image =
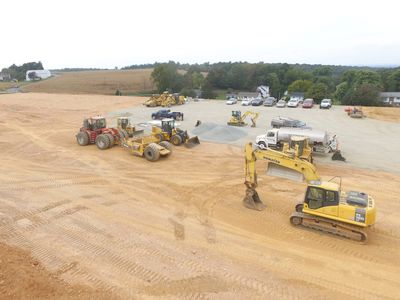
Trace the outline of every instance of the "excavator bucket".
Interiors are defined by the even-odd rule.
[[[273,163],[268,163],[267,171],[267,175],[276,177],[285,178],[290,180],[302,182],[304,178],[303,174],[289,168]]]
[[[191,148],[196,146],[201,143],[200,142],[198,136],[194,136],[186,140],[185,145],[186,147]]]
[[[247,188],[246,190],[246,194],[243,200],[244,207],[255,210],[260,211],[264,210],[266,207],[266,206],[261,200],[257,192],[254,188]]]

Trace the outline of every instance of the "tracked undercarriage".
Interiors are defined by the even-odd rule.
[[[333,234],[361,242],[367,242],[367,235],[363,228],[349,224],[334,220],[320,217],[296,211],[291,215],[290,220],[291,224],[295,226],[301,226],[314,229]]]

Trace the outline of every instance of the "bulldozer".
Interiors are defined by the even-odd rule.
[[[193,147],[201,143],[198,138],[199,137],[195,136],[190,138],[187,132],[180,129],[175,126],[175,120],[171,118],[161,119],[161,127],[155,126],[152,127],[152,134],[160,141],[170,141],[174,146],[178,146],[182,144],[189,148]]]
[[[152,162],[159,160],[160,156],[165,157],[169,156],[172,152],[172,146],[169,142],[165,141],[160,142],[155,136],[149,135],[150,136],[145,136],[133,138],[125,138],[121,140],[121,147],[122,147],[128,150],[133,154],[137,156],[143,157]]]
[[[169,94],[167,90],[160,95],[155,94],[151,96],[151,98],[145,101],[144,105],[148,107],[157,107],[155,106],[169,107],[173,105],[180,105],[185,103],[185,99],[184,96],[180,96],[179,94]]]
[[[136,127],[131,124],[128,117],[118,117],[117,120],[117,127],[122,134],[123,134],[123,138],[131,137],[143,134],[144,131],[142,130],[136,130]]]
[[[250,209],[259,210],[264,210],[266,207],[260,198],[256,190],[258,183],[257,184],[256,161],[259,159],[268,161],[267,175],[281,177],[293,180],[307,180],[307,186],[303,202],[296,205],[295,210],[290,217],[290,223],[294,226],[301,226],[341,236],[358,241],[365,242],[367,238],[366,228],[374,225],[376,217],[376,211],[374,199],[369,195],[365,193],[355,191],[345,192],[341,190],[341,183],[334,182],[335,177],[328,181],[322,181],[314,165],[308,161],[301,159],[297,156],[293,156],[283,152],[269,149],[253,149],[252,142],[245,145],[245,178],[246,194],[243,200],[244,206]]]
[[[309,146],[309,139],[305,137],[299,136],[291,136],[290,139],[291,140],[287,143],[283,143],[283,145],[282,152],[286,154],[290,155],[294,157],[298,157],[300,159],[305,160],[311,163],[313,163],[313,159],[312,155],[313,151],[312,147]]]
[[[247,116],[250,116],[252,124],[251,127],[256,127],[256,119],[258,118],[259,114],[260,113],[255,113],[250,111],[246,111],[246,112],[242,114],[241,111],[232,111],[232,114],[230,119],[227,123],[227,125],[233,126],[237,126],[242,127],[247,125],[247,123],[245,123],[245,120]]]

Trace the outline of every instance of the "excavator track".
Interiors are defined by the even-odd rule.
[[[344,237],[356,241],[365,243],[367,240],[367,235],[363,228],[356,226],[337,221],[308,214],[301,212],[296,211],[291,215],[290,220],[291,224],[295,226],[301,226],[314,229]]]

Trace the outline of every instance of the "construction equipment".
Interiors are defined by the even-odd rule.
[[[250,116],[252,123],[251,127],[256,127],[256,119],[258,118],[259,114],[254,112],[248,111],[242,114],[241,111],[232,111],[232,115],[230,119],[227,123],[228,125],[233,126],[240,126],[240,127],[248,125],[245,122],[246,117]]]
[[[350,117],[353,118],[363,118],[364,116],[364,115],[363,111],[361,107],[355,107],[351,108],[348,108],[345,110]]]
[[[180,105],[185,103],[185,99],[184,96],[180,96],[179,94],[169,94],[167,90],[160,95],[155,94],[151,96],[151,98],[145,101],[144,105],[148,107],[157,107],[155,106],[169,107],[173,105]]]
[[[182,144],[190,148],[199,144],[201,144],[197,136],[192,137],[190,138],[187,132],[180,129],[175,126],[175,120],[171,118],[161,120],[161,127],[155,126],[152,127],[152,134],[160,141],[170,141],[174,146],[178,146]]]
[[[94,116],[96,117],[85,118],[83,121],[83,125],[80,129],[76,136],[77,142],[79,145],[84,146],[91,144],[96,144],[99,149],[104,150],[110,148],[114,145],[119,143],[121,139],[125,137],[124,132],[116,128],[106,128],[106,119],[101,116]]]
[[[145,131],[141,130],[136,130],[136,127],[131,124],[129,118],[127,117],[118,117],[117,120],[117,127],[122,134],[124,138],[136,136],[141,134]]]
[[[161,156],[165,156],[163,157],[169,156],[172,152],[172,146],[169,142],[165,141],[159,142],[157,138],[151,135],[145,136],[134,138],[125,138],[121,140],[121,146],[129,151],[133,154],[138,156],[145,157],[149,161],[153,162],[158,160]]]
[[[374,200],[372,197],[362,192],[351,191],[347,193],[341,191],[341,181],[339,184],[331,181],[322,181],[316,170],[315,166],[308,161],[301,159],[297,156],[269,149],[263,150],[259,149],[253,150],[252,142],[245,145],[245,175],[246,195],[243,201],[244,205],[248,208],[262,211],[265,207],[256,190],[257,185],[256,160],[260,159],[268,161],[268,169],[267,174],[274,176],[282,177],[294,180],[298,179],[302,180],[305,179],[308,183],[303,203],[296,205],[295,212],[291,215],[290,220],[291,224],[295,226],[302,226],[327,232],[360,241],[366,241],[367,237],[365,228],[371,226],[375,223],[376,211]]]
[[[311,163],[313,163],[313,159],[312,155],[313,151],[312,147],[309,146],[309,139],[306,137],[296,136],[292,136],[289,142],[287,142],[283,143],[283,145],[282,152],[288,154],[288,155],[297,157],[300,159],[305,160]]]

